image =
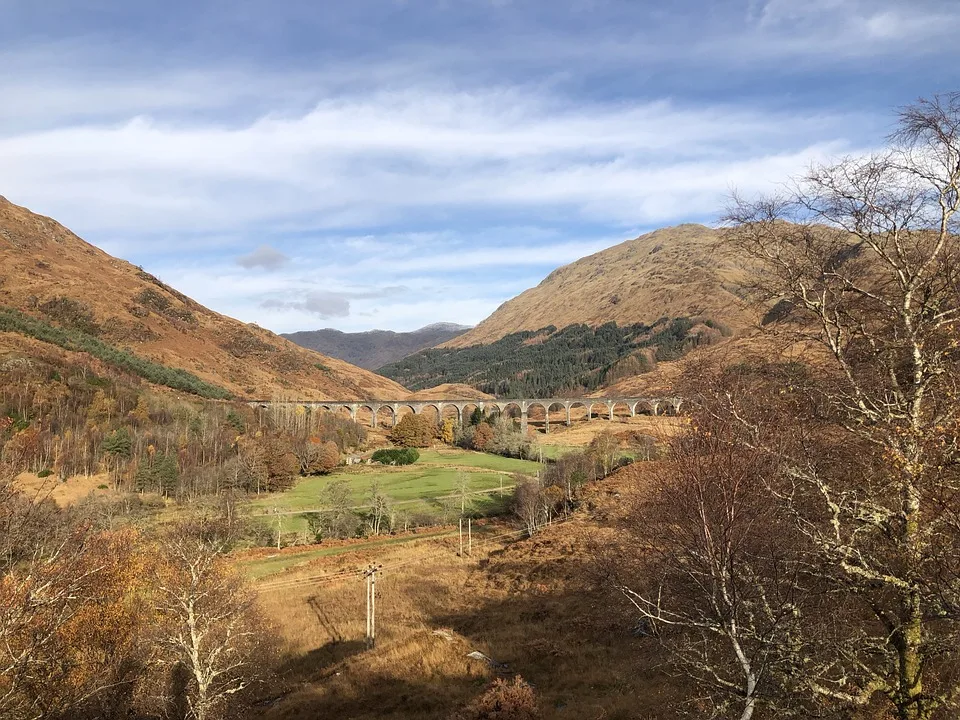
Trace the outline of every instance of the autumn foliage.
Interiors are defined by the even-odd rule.
[[[429,417],[423,415],[409,414],[402,417],[395,427],[391,431],[389,436],[391,441],[404,447],[422,448],[431,445],[437,434],[437,427]]]

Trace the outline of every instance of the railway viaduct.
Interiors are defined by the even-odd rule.
[[[391,412],[393,424],[397,423],[401,408],[407,408],[417,415],[431,407],[436,410],[438,418],[442,418],[444,409],[450,407],[456,408],[458,423],[463,424],[467,408],[478,408],[482,411],[493,410],[500,414],[519,415],[522,431],[526,432],[530,409],[538,406],[543,409],[546,419],[545,431],[549,432],[549,414],[551,410],[561,409],[566,411],[566,425],[571,425],[571,409],[580,406],[586,409],[587,421],[605,414],[613,421],[617,406],[626,406],[631,417],[640,414],[658,415],[679,413],[683,400],[678,397],[597,397],[593,398],[568,398],[481,400],[405,400],[395,401],[379,400],[357,401],[252,401],[248,404],[255,408],[268,408],[272,406],[288,406],[321,409],[336,413],[345,408],[355,422],[361,409],[370,410],[372,417],[372,427],[377,428],[379,411],[386,408]],[[601,406],[601,411],[595,414],[595,406]]]

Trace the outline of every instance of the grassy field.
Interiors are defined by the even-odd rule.
[[[318,558],[328,557],[336,555],[383,549],[406,543],[436,539],[456,535],[459,531],[446,528],[440,530],[396,537],[387,536],[376,538],[363,542],[315,548],[293,553],[280,553],[240,561],[239,564],[251,579],[263,579],[292,568],[305,565]]]
[[[458,476],[462,473],[467,477],[472,495],[469,504],[471,512],[477,515],[495,514],[503,509],[503,503],[497,492],[486,496],[480,492],[511,487],[510,475],[514,473],[535,474],[541,467],[539,463],[456,449],[422,450],[420,459],[415,465],[400,467],[358,465],[342,468],[331,475],[303,478],[291,490],[262,496],[251,503],[253,513],[284,513],[283,532],[302,532],[308,527],[305,518],[294,513],[324,508],[323,490],[336,479],[346,476],[350,483],[352,503],[358,506],[367,504],[371,485],[375,480],[397,510],[409,514],[426,513],[442,519],[451,512],[454,504],[459,515],[459,501],[450,496],[458,493]]]
[[[271,700],[259,708],[264,720],[312,720],[316,718],[351,718],[355,720],[408,720],[412,718],[448,718],[478,693],[497,671],[467,655],[475,650],[506,664],[534,686],[543,718],[623,719],[663,717],[665,701],[684,697],[682,681],[666,674],[659,644],[654,638],[638,638],[630,631],[637,622],[628,604],[594,579],[596,543],[616,540],[631,496],[644,488],[645,471],[628,469],[592,488],[583,509],[530,539],[483,543],[471,557],[457,557],[456,536],[378,546],[351,557],[324,555],[301,567],[296,567],[261,584],[259,597],[265,612],[277,620],[277,636],[286,657],[283,688],[266,684],[262,693]],[[357,578],[282,585],[280,581],[329,575],[373,562],[384,565],[377,582],[377,645],[365,650],[365,583]]]
[[[555,460],[572,452],[583,450],[579,447],[570,445],[549,445],[543,444],[540,448],[542,455],[545,460]]]

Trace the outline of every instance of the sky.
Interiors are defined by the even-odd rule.
[[[732,190],[748,195],[772,190],[813,163],[880,148],[894,124],[896,108],[932,93],[960,90],[960,0],[201,0],[0,0],[0,195],[63,223],[89,242],[141,266],[214,310],[281,332],[322,328],[411,330],[437,321],[476,324],[511,297],[538,283],[554,268],[651,230],[685,222],[716,223]]]

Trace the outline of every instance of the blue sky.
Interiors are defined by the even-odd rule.
[[[893,108],[932,93],[959,89],[958,0],[566,0],[167,0],[0,0],[0,195],[58,219],[87,240],[142,266],[214,309],[280,332],[317,328],[410,330],[439,320],[474,324],[557,266],[660,226],[715,220],[732,188],[747,193],[769,190],[813,161],[876,149],[893,124]]]

